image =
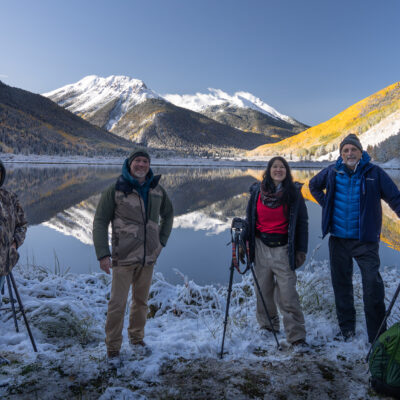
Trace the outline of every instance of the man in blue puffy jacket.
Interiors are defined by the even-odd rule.
[[[372,343],[376,336],[385,314],[384,293],[384,286],[379,270],[380,263],[379,254],[379,245],[382,221],[381,199],[385,200],[400,218],[400,192],[395,184],[383,169],[371,163],[369,154],[364,151],[358,137],[354,134],[350,134],[340,143],[340,156],[336,163],[324,169],[311,179],[309,185],[311,193],[322,207],[322,228],[323,236],[330,232],[329,245],[331,275],[335,298],[336,310],[342,338],[346,341],[355,335],[355,314],[352,279],[353,267],[353,258],[357,261],[362,277],[364,308],[369,342]],[[385,325],[381,332],[385,330]]]

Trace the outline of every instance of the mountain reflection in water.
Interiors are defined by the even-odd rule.
[[[26,241],[20,250],[21,256],[20,262],[45,266],[52,270],[58,268],[83,273],[98,270],[98,263],[95,257],[92,239],[92,225],[94,213],[102,191],[115,181],[120,173],[120,167],[98,166],[20,166],[8,164],[5,187],[17,193],[26,214],[29,225]],[[158,260],[156,270],[160,271],[171,282],[182,282],[182,278],[175,270],[202,284],[214,282],[226,283],[230,261],[230,248],[226,246],[230,239],[229,227],[234,216],[244,216],[248,198],[248,190],[251,184],[262,177],[263,169],[221,168],[190,168],[154,167],[154,174],[162,173],[161,184],[165,187],[173,203],[175,212],[174,228],[168,244]],[[398,254],[394,249],[400,250],[400,221],[384,202],[382,239],[390,248],[381,244],[382,265],[395,265]],[[304,183],[303,193],[307,201],[310,220],[310,235],[309,258],[313,249],[321,244],[320,219],[321,210],[309,193],[308,182],[318,171],[292,169],[294,180]],[[326,238],[314,258],[321,259],[328,258]],[[400,172],[388,172],[399,187]]]

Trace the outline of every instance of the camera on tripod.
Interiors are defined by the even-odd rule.
[[[231,230],[232,256],[230,270],[230,275],[229,279],[227,299],[225,315],[220,357],[222,359],[224,352],[224,346],[226,330],[228,321],[230,301],[232,289],[234,269],[236,268],[240,274],[244,274],[249,270],[251,271],[258,293],[260,296],[266,315],[271,327],[278,349],[280,350],[281,348],[265,302],[255,273],[253,263],[250,259],[249,243],[246,237],[248,229],[248,225],[247,221],[238,217],[232,219]],[[242,250],[244,255],[245,261],[246,267],[242,272],[240,269],[240,260],[241,262],[240,250]]]
[[[247,228],[247,224],[246,220],[243,219],[238,217],[234,217],[232,221],[232,223],[231,228],[235,230],[244,230]]]

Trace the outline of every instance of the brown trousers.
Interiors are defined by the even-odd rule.
[[[255,273],[261,289],[264,300],[275,330],[279,330],[279,317],[276,304],[277,303],[283,318],[283,323],[287,341],[292,343],[300,339],[305,339],[306,334],[304,323],[304,317],[301,308],[298,294],[296,290],[296,286],[297,278],[295,272],[290,268],[287,249],[287,245],[273,248],[268,247],[258,238],[256,238],[255,261]],[[257,310],[256,315],[258,323],[262,327],[270,327],[260,296],[256,287],[257,301]]]
[[[132,286],[132,300],[130,312],[128,331],[129,340],[134,343],[143,340],[144,336],[144,329],[147,317],[148,309],[147,302],[152,279],[154,265],[143,267],[141,263],[130,266],[116,267],[112,267],[112,284],[110,301],[108,305],[107,318],[105,327],[107,351],[119,351],[122,343],[122,333],[125,311],[130,287]]]

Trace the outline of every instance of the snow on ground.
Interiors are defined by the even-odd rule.
[[[376,398],[369,389],[367,369],[364,359],[369,349],[364,322],[359,275],[354,278],[357,314],[357,337],[350,343],[335,341],[334,337],[338,330],[327,262],[319,263],[313,261],[302,271],[298,272],[298,289],[306,318],[307,340],[310,345],[308,352],[296,351],[289,347],[282,332],[278,337],[283,347],[282,351],[277,350],[273,335],[263,333],[258,329],[255,317],[255,298],[250,273],[246,274],[241,282],[234,284],[225,347],[226,353],[221,361],[219,356],[226,303],[226,287],[209,285],[200,286],[187,279],[180,285],[170,285],[159,272],[155,274],[149,301],[149,314],[145,339],[153,353],[147,357],[134,354],[128,343],[125,328],[122,350],[123,365],[116,369],[109,368],[105,357],[104,328],[111,278],[104,274],[54,274],[41,267],[19,266],[13,271],[39,351],[34,353],[23,323],[19,322],[21,332],[16,334],[11,312],[2,310],[0,317],[0,354],[10,360],[10,365],[0,366],[0,397],[10,399],[63,399],[67,398],[102,399],[242,399],[258,398],[279,399],[323,399],[334,398],[365,399]],[[399,279],[399,271],[386,268],[383,274],[388,302],[392,297]],[[9,303],[7,288],[4,303]],[[393,316],[398,318],[397,308]]]
[[[400,169],[400,158],[396,158],[387,162],[382,165],[383,168],[392,169]]]

